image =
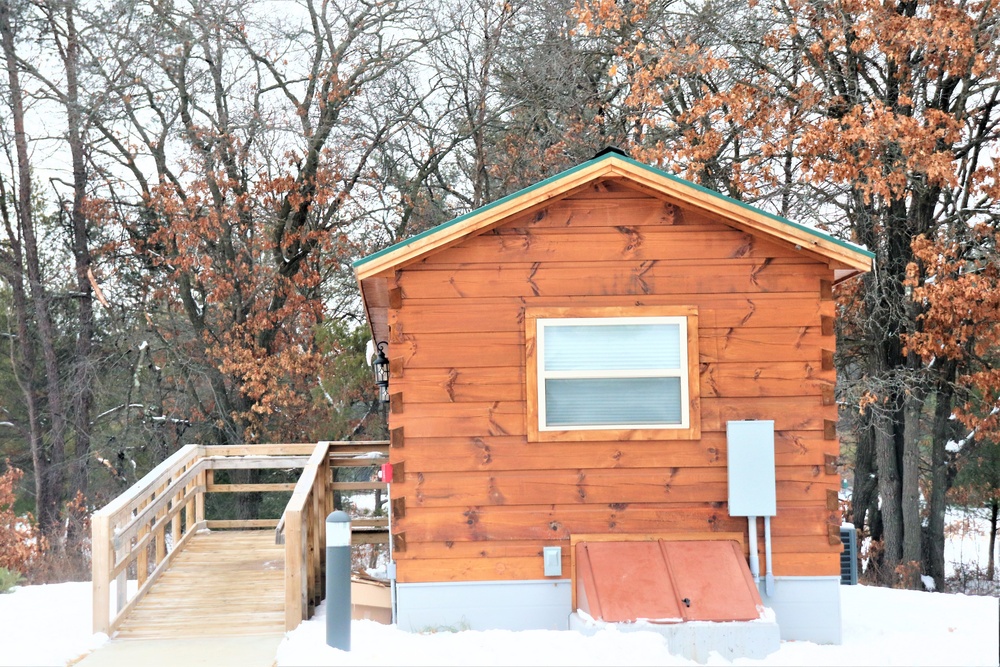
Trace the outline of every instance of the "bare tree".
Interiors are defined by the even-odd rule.
[[[44,433],[40,427],[32,424],[32,456],[35,466],[36,502],[37,518],[44,534],[51,534],[57,525],[64,477],[66,423],[64,398],[56,349],[56,338],[51,311],[52,301],[42,274],[35,220],[30,154],[25,126],[24,99],[16,49],[15,26],[12,22],[12,4],[6,0],[0,4],[0,34],[9,89],[10,109],[13,123],[13,141],[17,167],[15,214],[10,216],[4,203],[4,219],[8,224],[7,232],[11,250],[3,273],[13,282],[26,283],[27,289],[15,288],[15,303],[19,310],[17,315],[23,373],[20,378],[26,393],[37,394],[44,393],[47,428]],[[44,379],[34,380],[34,342],[38,344],[43,364]],[[28,401],[32,421],[43,418],[36,399],[33,395]],[[29,330],[28,320],[33,318],[35,331]],[[37,339],[27,344],[29,336]]]

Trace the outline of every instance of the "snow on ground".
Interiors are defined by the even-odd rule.
[[[340,665],[498,665],[521,664],[570,665],[689,665],[696,664],[668,653],[662,636],[651,632],[622,632],[608,628],[591,637],[569,631],[471,631],[413,634],[369,621],[355,621],[352,626],[352,651],[348,653],[327,647],[322,604],[315,617],[287,635],[278,651],[277,666]],[[853,586],[841,588],[844,644],[837,646],[821,646],[806,642],[784,642],[778,651],[762,661],[739,659],[731,663],[716,655],[709,665],[997,665],[1000,652],[998,599]],[[65,665],[107,641],[105,634],[91,634],[91,583],[72,583],[21,587],[0,597],[0,666]]]
[[[375,496],[374,491],[370,493],[356,493],[349,496],[349,500],[356,510],[362,513],[366,513],[370,514],[374,512],[375,504]],[[383,497],[387,499],[387,495]]]
[[[739,659],[731,663],[716,655],[709,665],[998,665],[1000,653],[1000,600],[996,598],[894,590],[862,586],[841,586],[843,645],[822,647],[808,642],[784,642],[777,652],[760,661]],[[696,664],[668,653],[665,640],[654,632],[623,632],[607,628],[590,637],[570,631],[471,631],[413,634],[369,621],[355,621],[352,625],[352,652],[346,653],[326,646],[322,604],[315,617],[287,635],[278,650],[278,666],[339,665],[496,665],[519,664],[571,665],[688,665]],[[91,585],[88,581],[16,588],[12,593],[0,595],[0,666],[66,665],[107,641],[105,634],[91,634]],[[946,557],[951,575],[957,570],[984,569],[988,552],[985,514],[979,510],[949,512]]]
[[[950,508],[946,515],[946,530],[945,552],[946,576],[951,577],[960,574],[960,570],[986,572],[989,553],[989,510],[985,508]]]
[[[18,587],[13,592],[0,595],[0,666],[64,665],[80,657],[107,641],[105,634],[92,634],[92,582],[70,582],[66,583]]]
[[[716,654],[709,665],[998,665],[1000,610],[997,598],[904,591],[862,586],[841,587],[844,644],[837,646],[822,646],[806,642],[783,642],[780,649],[763,660],[738,659],[731,663]],[[343,665],[501,665],[524,664],[565,665],[691,665],[698,664],[667,653],[665,639],[653,632],[621,632],[610,628],[589,637],[570,631],[471,631],[413,634],[369,621],[353,622],[350,653],[330,648],[325,643],[325,619],[322,605],[314,618],[287,635],[277,654],[277,666]]]

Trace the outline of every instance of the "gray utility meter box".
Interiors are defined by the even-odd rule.
[[[729,516],[772,516],[776,514],[774,422],[769,420],[727,421],[727,453],[729,492]]]

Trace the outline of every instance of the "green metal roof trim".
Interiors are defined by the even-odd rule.
[[[525,195],[537,189],[559,180],[596,163],[612,158],[616,158],[679,184],[729,202],[756,214],[761,215],[856,252],[873,259],[876,255],[861,246],[835,237],[814,228],[795,222],[753,206],[646,164],[639,162],[628,156],[615,152],[606,152],[601,155],[536,183],[530,186],[399,242],[358,260],[353,263],[353,267],[357,268],[368,262],[402,248],[417,240],[434,234],[442,230],[461,223],[490,209]]]

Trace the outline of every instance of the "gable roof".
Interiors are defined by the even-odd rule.
[[[672,198],[679,203],[722,217],[729,223],[748,231],[778,238],[826,259],[838,268],[847,270],[851,274],[870,270],[873,254],[859,246],[744,203],[630,158],[617,151],[603,151],[592,159],[533,185],[356,261],[353,266],[359,282],[384,271],[410,264],[453,245],[470,235],[485,231],[526,210],[556,200],[589,183],[607,178],[619,178],[643,189]]]

